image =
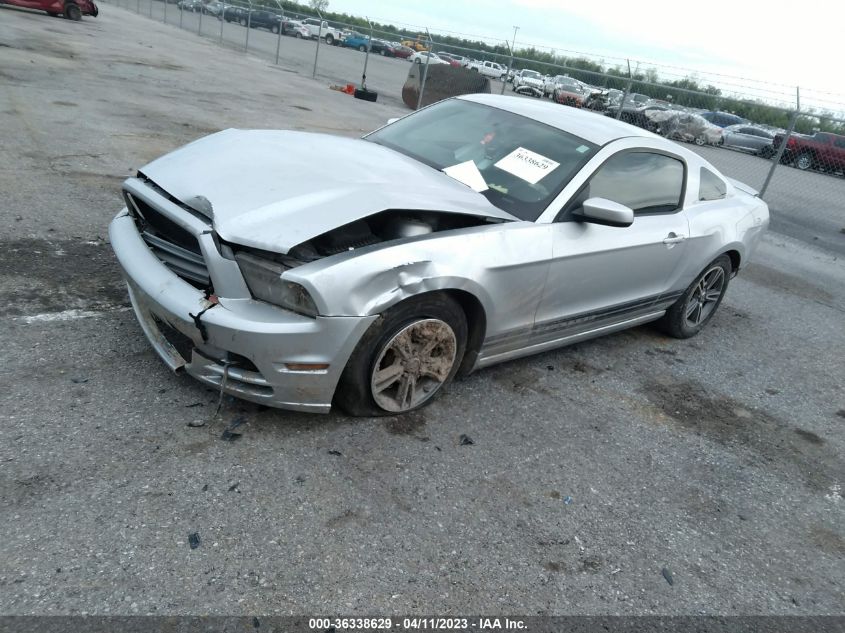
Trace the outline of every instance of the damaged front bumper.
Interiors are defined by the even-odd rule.
[[[234,396],[273,407],[304,411],[325,413],[329,411],[336,386],[345,365],[360,338],[376,317],[306,317],[251,298],[227,298],[221,295],[216,303],[209,302],[204,293],[175,274],[156,257],[142,238],[132,217],[125,208],[110,224],[109,233],[111,244],[127,280],[131,302],[140,325],[155,351],[170,368],[177,372],[184,371],[204,383]],[[214,276],[213,262],[208,262],[210,273]],[[301,368],[324,364],[325,368]]]

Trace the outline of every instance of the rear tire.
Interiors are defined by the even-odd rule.
[[[661,330],[670,336],[680,339],[685,339],[697,335],[715,314],[726,292],[732,270],[732,264],[728,255],[721,255],[708,265],[686,290],[682,296],[670,307],[658,323]]]
[[[326,44],[330,45],[331,47],[334,43],[334,37],[330,32],[326,37]]]
[[[408,412],[427,405],[451,383],[461,364],[466,346],[468,331],[466,317],[460,305],[446,294],[432,293],[407,300],[387,310],[368,330],[361,339],[343,371],[333,402],[352,416],[385,416]]]
[[[358,48],[359,51],[362,52],[366,52],[366,46],[364,45],[360,45]]]
[[[65,6],[64,15],[67,19],[74,21],[80,21],[82,17],[82,12],[78,5],[72,3]]]
[[[272,25],[270,31],[274,34],[278,34],[279,30],[279,26],[277,25]]]

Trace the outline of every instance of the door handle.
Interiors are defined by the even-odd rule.
[[[687,236],[679,235],[673,232],[670,232],[667,237],[663,239],[663,243],[670,247],[681,242],[685,241],[686,237]]]

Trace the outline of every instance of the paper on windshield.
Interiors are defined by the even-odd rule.
[[[443,169],[443,172],[454,179],[468,186],[478,193],[484,191],[489,188],[473,160],[469,160]]]
[[[507,172],[531,184],[535,184],[558,167],[559,163],[523,147],[519,147],[512,152],[495,163],[495,167]]]

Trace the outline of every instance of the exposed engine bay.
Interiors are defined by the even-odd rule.
[[[502,223],[501,219],[480,217],[461,214],[406,210],[387,210],[333,229],[298,245],[291,249],[287,255],[262,253],[265,256],[269,256],[288,267],[292,267],[348,251],[385,242],[416,237],[432,233],[493,223]],[[244,247],[232,245],[237,251]]]

